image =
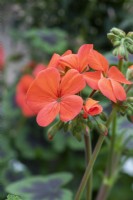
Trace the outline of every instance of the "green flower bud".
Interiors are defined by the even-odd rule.
[[[127,37],[131,38],[133,41],[133,32],[128,32]]]
[[[99,133],[105,135],[106,136],[108,132],[107,127],[103,124],[99,123],[97,129],[98,127],[98,131],[101,132]]]
[[[127,49],[129,52],[129,53],[133,54],[133,45],[129,45],[128,44]]]
[[[118,36],[112,33],[108,33],[107,36],[108,39],[113,40],[119,40],[122,39]]]
[[[49,128],[48,133],[48,139],[50,140],[54,139],[52,138],[57,134],[55,133],[59,133],[57,132],[63,128],[63,124],[65,124],[61,121],[58,121],[58,122],[54,124],[54,125]]]
[[[122,43],[120,41],[116,40],[117,41],[112,41],[112,43],[114,46],[118,46]]]
[[[109,31],[112,33],[116,35],[121,37],[121,38],[126,36],[126,33],[120,29],[116,28],[113,28]]]
[[[118,56],[123,57],[126,61],[128,58],[128,52],[126,48],[124,48],[126,47],[122,45],[118,47]]]
[[[127,46],[132,45],[133,45],[133,40],[131,38],[127,37],[124,39],[124,44],[125,42]]]
[[[127,102],[132,103],[133,103],[133,97],[128,97],[127,100]]]
[[[106,122],[107,120],[107,115],[103,112],[102,113],[101,112],[99,116],[101,119],[102,120]]]
[[[116,56],[118,56],[118,47],[116,47],[113,51],[113,55]]]
[[[133,69],[128,68],[127,73],[126,71],[126,76],[128,80],[132,80],[133,78]]]

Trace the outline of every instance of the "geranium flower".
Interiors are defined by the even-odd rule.
[[[100,80],[98,80],[98,87],[102,94],[111,100],[116,103],[118,101],[116,100],[123,101],[126,99],[126,93],[124,89],[121,85],[120,83],[129,84],[131,84],[131,82],[127,80],[126,79],[122,73],[118,70],[116,66],[113,66],[109,68],[109,64],[105,57],[98,52],[93,50],[93,51],[90,52],[89,57],[89,66],[94,69],[97,70],[102,71]]]
[[[21,109],[24,116],[29,117],[34,116],[35,114],[29,107],[27,104],[25,99],[26,97],[27,92],[30,86],[34,79],[38,74],[41,71],[45,69],[45,65],[40,63],[40,64],[37,65],[34,70],[33,69],[32,75],[27,75],[29,74],[22,76],[17,85],[16,90],[16,102],[17,104]]]
[[[33,82],[34,78],[30,75],[24,75],[19,81],[19,82],[16,89],[16,102],[17,104],[21,109],[24,116],[29,117],[34,116],[35,114],[29,107],[26,102],[25,99],[27,91],[31,83]]]
[[[72,54],[72,51],[71,50],[67,50],[65,53],[60,56],[59,54],[55,53],[53,55],[47,67],[49,68],[52,67],[58,68],[59,71],[64,74],[64,72],[65,68],[63,67],[65,67],[64,64],[63,64],[58,61],[60,61],[60,57],[61,58],[64,56]]]
[[[75,70],[69,70],[61,80],[61,76],[59,72],[56,68],[47,68],[47,69],[39,73],[35,80],[33,82],[27,93],[27,103],[34,112],[38,113],[37,116],[37,123],[41,126],[46,126],[50,124],[56,117],[59,114],[61,121],[65,122],[71,120],[77,116],[80,112],[82,108],[83,101],[81,97],[76,95],[75,94],[82,90],[85,86],[85,84],[83,80],[81,75]]]
[[[89,53],[88,58],[89,62],[88,63],[91,68],[95,70],[101,71],[105,73],[107,73],[109,66],[108,60],[101,54],[97,51],[92,49]]]
[[[85,44],[81,46],[78,51],[77,54],[72,54],[64,56],[60,58],[60,63],[72,69],[76,69],[78,72],[82,74],[83,78],[88,85],[92,88],[96,90],[98,89],[97,83],[101,76],[101,73],[99,71],[93,72],[88,72],[89,68],[88,65],[89,61],[88,57],[90,52],[93,48],[93,45],[91,44]]]
[[[87,115],[95,116],[93,115],[97,115],[101,113],[103,109],[101,105],[98,104],[99,101],[96,101],[90,98],[88,98],[87,101],[86,101],[84,106],[83,107],[84,112],[83,117],[86,118],[89,116]]]

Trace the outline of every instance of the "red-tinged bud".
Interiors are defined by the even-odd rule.
[[[48,139],[51,140],[54,138],[54,137],[58,132],[60,130],[64,127],[63,126],[64,123],[60,121],[58,121],[58,122],[54,124],[54,125],[49,128],[48,133]]]

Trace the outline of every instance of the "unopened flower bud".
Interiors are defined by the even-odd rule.
[[[127,36],[124,40],[124,44],[125,42],[126,46],[131,45],[133,45],[133,39],[132,39],[128,37]]]
[[[113,28],[109,31],[112,33],[121,37],[121,38],[126,36],[126,33],[120,29],[116,28]]]
[[[113,51],[113,55],[116,56],[118,56],[118,47],[116,47]]]
[[[127,100],[127,102],[132,103],[133,103],[133,97],[128,97]]]
[[[128,32],[127,37],[131,37],[129,38],[133,39],[133,32]]]
[[[108,33],[107,36],[107,38],[111,41],[114,46],[116,46],[120,45],[120,42],[121,38],[119,36],[115,35],[112,33]]]
[[[129,52],[129,53],[133,54],[133,45],[129,45],[128,44],[127,49]]]
[[[100,133],[101,134],[105,135],[106,136],[108,132],[107,127],[103,124],[99,123],[98,126],[98,130]]]
[[[103,112],[99,115],[100,117],[103,121],[107,121],[107,115]]]
[[[127,79],[128,79],[132,80],[133,78],[133,65],[132,65],[129,67],[128,68],[126,75]]]
[[[55,133],[59,133],[58,132],[62,127],[63,129],[63,122],[59,121],[58,122],[54,124],[54,125],[49,128],[48,133],[48,139],[50,140],[54,139],[52,138],[57,134]]]
[[[126,48],[122,45],[118,47],[118,56],[122,58],[125,58],[126,61],[128,58],[128,53]]]

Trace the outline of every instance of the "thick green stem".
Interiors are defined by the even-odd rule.
[[[110,179],[112,179],[114,168],[115,167],[116,167],[118,163],[116,164],[114,163],[114,159],[116,155],[115,154],[115,143],[116,135],[117,115],[116,110],[118,110],[114,107],[107,123],[108,127],[109,126],[111,121],[112,123],[112,132],[110,148],[109,154],[109,158],[105,173],[104,178],[104,180],[110,181]],[[110,184],[104,181],[101,187],[97,197],[96,200],[106,200],[112,187],[112,184]]]
[[[124,59],[120,59],[118,65],[118,69],[122,72],[123,60]]]
[[[89,178],[92,171],[92,169],[94,165],[96,159],[100,150],[105,137],[106,136],[101,134],[99,137],[98,141],[96,145],[93,153],[86,169],[83,177],[78,190],[76,195],[75,200],[80,200],[83,192],[85,188],[87,182]]]
[[[114,152],[115,154],[114,150],[115,152],[115,146],[116,132],[117,118],[116,113],[115,111],[113,116],[112,123],[112,133],[111,140],[110,151],[109,155],[110,155],[109,161],[108,164],[109,162],[108,167],[108,172],[109,172],[108,176],[110,177],[112,173],[113,162]]]
[[[87,166],[90,161],[92,154],[92,148],[91,144],[90,131],[89,133],[88,128],[86,128],[86,131],[84,135],[85,150],[86,160],[86,164]],[[91,171],[90,177],[87,182],[86,189],[86,200],[91,200],[92,198],[92,173]]]

